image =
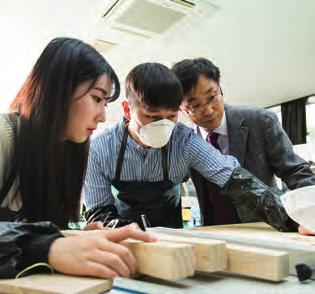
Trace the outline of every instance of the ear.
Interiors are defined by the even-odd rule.
[[[188,121],[193,122],[193,120],[183,105],[184,104],[181,104],[179,109],[181,113],[181,115],[184,115],[182,116],[188,120]]]
[[[184,107],[182,103],[179,108],[180,112],[185,116],[189,115],[188,114],[187,111]]]
[[[129,103],[127,100],[123,100],[122,103],[122,105],[124,113],[125,118],[129,121],[131,120],[131,113],[130,113],[131,111]]]

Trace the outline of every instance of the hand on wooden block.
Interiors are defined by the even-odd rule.
[[[49,263],[53,268],[59,272],[72,275],[83,276],[90,276],[111,279],[118,276],[128,277],[134,274],[136,270],[136,261],[130,250],[118,243],[128,238],[131,238],[143,241],[155,241],[155,238],[140,230],[137,225],[132,225],[113,230],[74,231],[65,231],[64,234],[70,236],[75,236],[72,238],[57,238],[52,244],[49,253]]]
[[[195,258],[193,248],[193,246],[188,244],[179,244],[160,242],[149,243],[136,241],[131,239],[137,239],[144,241],[153,241],[157,238],[140,230],[133,231],[129,233],[130,240],[125,240],[127,235],[124,231],[127,227],[111,230],[103,230],[100,232],[105,232],[107,238],[102,241],[104,242],[109,240],[115,242],[121,242],[122,245],[116,244],[114,245],[127,247],[136,261],[138,272],[144,274],[154,277],[169,280],[176,280],[191,276],[194,274],[195,266]],[[94,234],[99,231],[63,231],[64,235],[69,236],[77,236],[77,235],[85,237]]]

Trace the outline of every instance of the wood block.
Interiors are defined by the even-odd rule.
[[[245,246],[243,245],[227,244],[228,254],[228,268],[227,272],[258,278],[273,281],[280,281],[289,275],[289,256],[286,252],[254,247]]]
[[[16,279],[0,279],[0,293],[37,294],[37,293],[46,294],[89,294],[102,293],[111,289],[112,285],[112,280],[107,280],[94,278],[69,276],[60,274],[36,274]]]
[[[193,245],[195,258],[196,262],[195,270],[209,273],[217,271],[224,271],[227,267],[227,258],[226,243],[225,241],[200,239],[201,238],[190,238],[171,235],[154,233],[154,234],[159,240],[175,242],[180,243],[185,243]]]
[[[124,240],[121,244],[128,247],[135,257],[137,261],[138,268],[138,272],[149,276],[173,281],[185,278],[193,275],[195,267],[195,258],[192,245],[166,242],[158,242],[148,243],[132,240]]]
[[[203,227],[191,231],[194,236],[202,237],[201,236],[227,241],[229,243],[241,244],[264,248],[274,249],[287,252],[289,255],[289,273],[292,275],[296,275],[295,264],[304,263],[315,269],[315,236],[305,236],[295,233],[280,232],[265,223],[242,223],[244,224],[227,225]],[[315,280],[315,272],[311,278]],[[194,233],[199,232],[196,236]]]
[[[135,257],[138,265],[138,272],[153,277],[169,280],[177,280],[191,276],[194,274],[195,264],[195,258],[193,246],[189,244],[182,244],[166,242],[158,242],[148,243],[129,239],[122,242],[121,243],[129,248]],[[85,231],[68,230],[61,232],[66,236],[74,236],[85,233]]]

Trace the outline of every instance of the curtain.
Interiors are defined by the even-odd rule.
[[[306,127],[306,108],[307,96],[299,99],[281,104],[282,124],[283,127],[290,139],[293,145],[306,143],[307,128]]]

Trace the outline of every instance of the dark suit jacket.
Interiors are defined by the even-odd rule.
[[[286,184],[289,189],[294,189],[315,184],[315,176],[312,172],[308,163],[293,152],[292,144],[278,120],[276,114],[263,108],[249,107],[233,107],[225,104],[225,111],[227,123],[229,140],[229,154],[237,158],[241,166],[249,171],[264,182],[267,186],[276,186],[275,175],[280,178]],[[191,174],[196,189],[202,216],[211,213],[204,205],[205,199],[208,195],[206,189],[205,180],[201,175],[194,171]],[[194,130],[197,132],[197,126]],[[204,225],[209,225],[205,222]]]

